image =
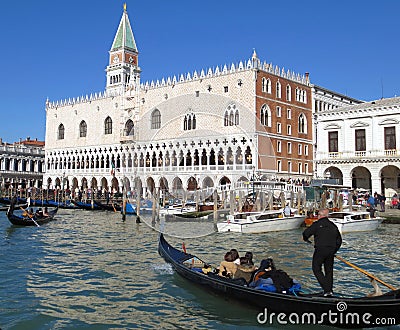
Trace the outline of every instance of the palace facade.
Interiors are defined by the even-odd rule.
[[[317,124],[318,128],[318,150],[316,154],[316,168],[318,177],[328,177],[339,180],[338,182],[351,187],[365,189],[384,194],[389,197],[400,190],[400,135],[398,131],[400,120],[400,97],[394,97],[336,109],[323,111],[318,114]]]
[[[67,100],[46,102],[46,171],[44,183],[48,188],[62,187],[66,184],[68,188],[89,188],[106,190],[135,189],[144,193],[155,188],[171,192],[182,189],[190,190],[254,180],[310,180],[314,174],[313,159],[313,123],[314,91],[322,89],[311,85],[308,72],[303,75],[261,61],[255,51],[250,59],[229,66],[225,65],[144,83],[140,82],[139,54],[127,12],[125,7],[109,53],[109,63],[106,69],[106,91]],[[348,104],[353,99],[343,97],[337,104]]]
[[[28,137],[27,139],[12,144],[3,142],[0,138],[0,190],[5,191],[9,189],[13,190],[18,189],[25,189],[31,187],[40,188],[42,187],[43,177],[45,170],[45,160],[44,141],[32,140]]]

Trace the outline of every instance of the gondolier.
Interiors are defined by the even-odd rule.
[[[342,238],[337,226],[328,219],[328,209],[321,209],[318,213],[318,220],[303,232],[303,237],[304,241],[309,242],[309,237],[314,236],[314,246],[315,248],[313,256],[312,267],[313,272],[324,292],[323,293],[324,296],[333,296],[333,267],[335,254],[339,249],[342,243]],[[324,267],[324,272],[322,272],[322,264]]]

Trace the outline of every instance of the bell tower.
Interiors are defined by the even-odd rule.
[[[138,86],[140,77],[140,69],[138,65],[138,52],[128,15],[126,8],[126,2],[123,7],[123,13],[111,48],[109,52],[109,63],[106,69],[107,77],[106,89],[110,94],[125,91],[128,86]]]

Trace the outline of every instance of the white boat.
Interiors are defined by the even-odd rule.
[[[354,212],[346,211],[342,212],[333,212],[329,214],[329,218],[338,228],[341,233],[353,232],[366,231],[371,231],[377,229],[379,225],[380,225],[384,218],[378,217],[371,218],[369,212],[365,211],[352,211]]]
[[[299,215],[284,216],[283,211],[281,210],[268,210],[261,212],[239,212],[232,215],[228,215],[226,220],[217,224],[217,228],[218,232],[228,232],[257,233],[280,231],[296,229],[304,222],[305,216]]]
[[[160,216],[166,217],[164,218],[169,221],[173,220],[177,220],[181,218],[186,219],[195,219],[199,220],[204,219],[208,219],[210,214],[214,211],[210,210],[204,211],[196,211],[196,209],[195,205],[188,205],[184,206],[180,205],[174,205],[166,208],[160,209]]]

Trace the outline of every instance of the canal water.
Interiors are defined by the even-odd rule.
[[[246,329],[269,328],[257,323],[258,310],[207,292],[177,276],[158,254],[157,249],[158,232],[151,227],[151,219],[143,218],[140,224],[135,223],[136,217],[129,217],[123,222],[119,213],[75,210],[59,210],[57,220],[40,227],[15,227],[10,224],[3,211],[0,216],[0,329],[122,329]],[[252,250],[256,262],[271,255],[279,268],[283,269],[300,282],[309,291],[320,290],[311,272],[312,248],[301,240],[302,229],[284,232],[250,235],[234,233],[215,233],[211,222],[171,222],[163,227],[169,234],[166,239],[179,248],[184,242],[188,251],[217,266],[228,249],[235,248],[241,253]],[[345,234],[341,256],[396,287],[400,286],[400,264],[399,247],[400,225],[384,223],[377,231],[365,233]],[[366,276],[336,260],[335,265],[335,291],[358,296],[372,292],[372,288]],[[159,223],[152,223],[159,229]]]

